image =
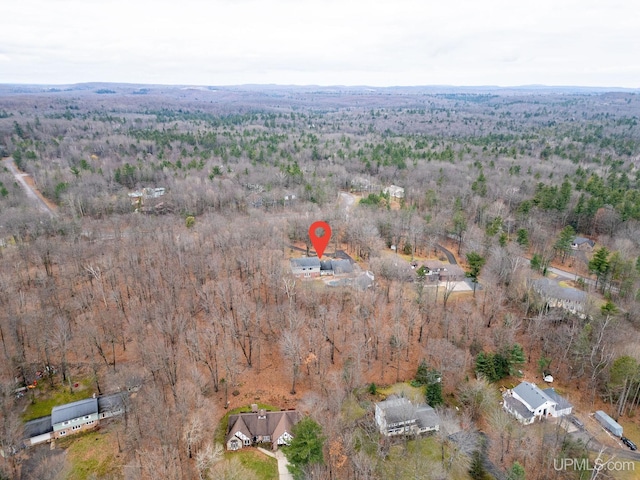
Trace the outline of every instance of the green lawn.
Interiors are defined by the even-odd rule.
[[[356,397],[352,395],[348,396],[343,403],[341,408],[344,419],[349,422],[354,422],[359,419],[366,415],[367,411],[358,401]]]
[[[417,403],[422,403],[425,401],[424,394],[424,387],[412,387],[409,383],[399,383],[386,387],[377,387],[377,393],[387,396],[394,394],[399,396],[403,396],[407,398],[411,401]]]
[[[271,458],[264,454],[253,449],[242,449],[235,452],[226,452],[224,457],[228,459],[235,458],[239,459],[241,464],[256,474],[257,478],[260,480],[278,480],[278,473],[277,462],[275,458]]]
[[[28,406],[22,417],[25,422],[34,419],[50,415],[52,407],[88,398],[92,395],[91,390],[84,388],[75,389],[71,394],[68,387],[57,387],[52,390],[41,389],[39,388],[28,392],[27,395],[30,398],[33,394],[33,400]]]
[[[416,440],[410,440],[406,442],[406,448],[402,444],[391,447],[388,458],[380,465],[385,478],[415,478],[420,472],[427,471],[439,472],[447,478],[455,480],[469,480],[466,462],[453,461],[450,468],[448,462],[451,452],[445,447],[445,467],[442,463],[441,444],[437,437],[429,436]]]
[[[58,446],[66,449],[67,468],[64,473],[65,480],[108,479],[122,479],[122,462],[116,457],[117,449],[110,435],[94,431],[72,436],[58,442]]]

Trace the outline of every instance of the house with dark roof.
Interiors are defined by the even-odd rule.
[[[288,445],[293,437],[292,428],[300,419],[298,411],[267,411],[263,409],[257,409],[256,405],[252,405],[252,412],[230,415],[228,421],[228,429],[225,443],[227,450],[233,451],[260,444],[270,443],[274,451],[281,445]]]
[[[571,248],[574,250],[578,250],[588,252],[592,251],[595,245],[595,241],[587,238],[578,236],[572,241]]]
[[[39,418],[25,422],[24,429],[25,446],[31,446],[50,441],[53,434],[53,429],[51,421],[51,415]]]
[[[584,312],[586,308],[587,300],[587,294],[583,291],[575,288],[562,286],[557,280],[549,278],[541,278],[531,282],[534,291],[538,293],[548,308],[560,308],[580,316],[584,316]]]
[[[418,434],[439,430],[439,418],[434,409],[426,404],[421,404],[415,405],[406,398],[402,397],[391,396],[386,400],[375,404],[375,419],[381,434],[388,436]]]
[[[98,419],[98,400],[95,398],[91,398],[82,400],[59,406],[53,407],[51,415],[51,422],[53,429],[53,437],[58,438],[66,435],[70,433],[76,433],[80,431],[90,429],[96,426]]]
[[[453,264],[444,263],[438,260],[432,260],[434,259],[424,261],[423,266],[425,267],[426,271],[425,279],[430,282],[460,281],[464,279],[466,275],[465,271],[460,266]]]
[[[527,382],[521,382],[519,385],[503,394],[503,405],[504,409],[516,417],[522,424],[531,424],[537,419],[542,419],[548,417],[559,417],[571,414],[573,406],[552,388],[542,390],[533,383]]]

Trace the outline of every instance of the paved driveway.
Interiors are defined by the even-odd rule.
[[[276,450],[276,457],[278,464],[279,480],[293,480],[293,477],[287,468],[288,462],[284,454],[281,450]]]

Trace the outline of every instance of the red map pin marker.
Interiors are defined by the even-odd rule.
[[[330,240],[331,234],[331,229],[329,225],[325,222],[321,221],[316,221],[310,226],[309,231],[309,235],[311,242],[317,253],[319,259],[321,258]],[[316,234],[317,229],[324,229],[324,235],[320,236]]]

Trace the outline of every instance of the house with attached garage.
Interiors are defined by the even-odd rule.
[[[540,420],[549,417],[559,417],[571,414],[573,406],[564,398],[557,393],[554,388],[550,388],[543,390],[533,383],[527,382],[521,382],[519,385],[512,389],[505,391],[503,395],[503,405],[504,409],[513,415],[523,424],[532,424],[536,419]]]
[[[381,434],[388,436],[418,434],[439,430],[439,418],[434,409],[430,406],[426,404],[414,404],[404,397],[391,396],[386,400],[375,404],[375,419]]]
[[[591,252],[595,246],[595,241],[587,238],[578,236],[572,241],[571,248],[574,250],[578,250],[586,252]]]
[[[90,398],[58,406],[53,407],[51,414],[51,422],[53,430],[53,438],[59,438],[71,433],[76,433],[80,431],[95,428],[99,417],[98,402],[97,398]]]
[[[321,260],[317,257],[304,257],[300,258],[292,258],[290,261],[291,270],[293,275],[300,278],[316,278],[320,276],[329,276],[351,274],[355,271],[353,265],[348,259],[333,259]]]
[[[233,451],[260,444],[271,444],[273,451],[283,445],[288,445],[293,437],[292,428],[300,419],[298,411],[267,411],[263,409],[258,409],[256,405],[252,405],[252,412],[230,415],[228,421],[228,430],[225,442],[227,450]]]
[[[129,400],[130,391],[124,391],[87,399],[53,407],[51,415],[26,422],[24,426],[24,446],[32,446],[50,441],[54,439],[73,434],[96,427],[100,421],[106,421],[110,418],[125,414]]]

